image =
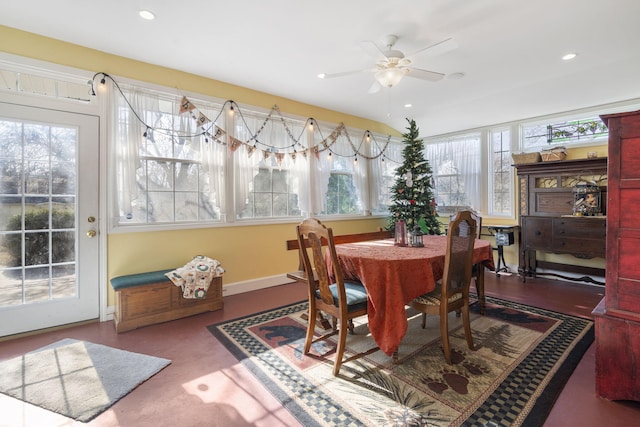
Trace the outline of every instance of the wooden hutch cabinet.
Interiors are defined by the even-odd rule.
[[[626,113],[606,115],[601,117],[609,129],[608,153],[609,158],[606,278],[605,296],[594,311],[596,331],[596,391],[599,396],[613,400],[631,400],[640,401],[640,219],[636,205],[640,200],[640,111]]]
[[[538,267],[563,272],[569,272],[585,276],[577,278],[553,273],[565,279],[586,281],[597,283],[590,276],[605,277],[605,269],[540,260],[537,259],[537,252],[572,255],[578,258],[588,259],[606,256],[606,200],[607,188],[607,158],[593,158],[589,159],[568,160],[532,163],[515,165],[517,169],[519,191],[520,243],[519,271],[524,282],[530,276],[536,277]],[[573,216],[574,200],[574,186],[585,181],[595,182],[601,191],[600,208],[602,215],[596,216]]]

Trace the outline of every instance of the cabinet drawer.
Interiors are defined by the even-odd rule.
[[[553,250],[559,253],[569,253],[578,258],[589,258],[600,257],[604,258],[606,255],[606,244],[604,239],[594,239],[579,237],[561,237],[555,236],[553,240]]]
[[[553,220],[553,230],[554,236],[562,238],[566,237],[571,238],[600,239],[604,239],[606,236],[606,221],[602,219],[580,218],[562,218]]]

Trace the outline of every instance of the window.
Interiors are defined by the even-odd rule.
[[[0,90],[19,93],[28,94],[69,101],[80,101],[84,103],[94,102],[91,93],[91,85],[84,80],[67,76],[58,76],[54,75],[48,76],[39,75],[35,72],[29,72],[17,71],[6,69],[0,69]]]
[[[362,155],[360,161],[354,153],[356,149],[347,129],[343,127],[335,138],[335,142],[326,150],[318,155],[319,170],[316,191],[320,191],[321,207],[318,206],[321,215],[354,215],[364,213],[364,198],[367,192],[367,160]],[[324,145],[321,141],[319,146],[326,146]]]
[[[470,134],[456,137],[451,139],[432,141],[425,145],[425,157],[428,161],[433,171],[433,176],[435,183],[434,189],[436,199],[438,214],[442,216],[448,216],[460,210],[468,209],[481,210],[482,191],[481,186],[481,142],[479,134]]]
[[[272,121],[271,115],[258,112],[242,110],[242,114],[234,114],[234,137],[241,141],[253,143],[253,147],[247,146],[234,153],[234,165],[235,172],[234,185],[236,200],[236,220],[290,217],[300,217],[302,213],[299,195],[308,182],[309,164],[306,158],[294,154],[306,140],[304,122],[282,117]]]
[[[563,118],[551,119],[545,122],[541,122],[522,125],[522,132],[521,151],[526,152],[541,151],[539,150],[549,148],[550,144],[558,144],[566,146],[573,145],[585,145],[602,144],[606,143],[608,136],[608,131],[606,127],[599,117],[590,115],[585,117],[567,119]]]
[[[110,133],[114,142],[110,148],[111,186],[112,226],[200,226],[204,224],[298,219],[310,215],[345,216],[368,215],[374,207],[376,213],[384,215],[388,210],[389,191],[395,169],[401,157],[399,148],[388,149],[389,137],[373,137],[369,131],[348,130],[344,125],[325,124],[321,126],[313,119],[302,120],[283,116],[276,105],[268,112],[245,109],[229,100],[223,104],[132,86],[122,86],[110,79],[112,116]]]
[[[513,184],[513,174],[511,152],[511,135],[508,129],[503,130],[493,130],[489,132],[490,138],[490,152],[489,173],[490,177],[489,182],[490,188],[489,197],[490,201],[489,208],[489,214],[497,216],[512,216]]]
[[[120,225],[133,224],[152,224],[221,221],[222,194],[224,179],[223,170],[226,148],[215,139],[210,131],[217,126],[214,121],[199,126],[190,114],[180,114],[180,98],[128,88],[122,89],[122,94],[114,86],[113,95],[115,147],[112,151],[116,168],[115,176],[118,200],[115,206],[116,223]],[[201,113],[211,118],[222,106],[201,102]],[[133,114],[129,103],[135,109],[137,116]]]
[[[387,136],[371,134],[369,144],[370,149],[369,172],[370,213],[377,215],[388,215],[391,202],[391,189],[396,180],[395,172],[402,162],[402,151],[403,145],[401,140]]]

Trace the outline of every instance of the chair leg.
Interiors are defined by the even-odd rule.
[[[316,312],[315,308],[310,306],[309,309],[308,321],[307,330],[304,348],[304,354],[308,354],[314,337],[317,317],[315,312]]]
[[[483,316],[486,311],[486,301],[485,294],[484,277],[485,269],[483,264],[477,264],[476,266],[475,283],[478,299],[480,306],[480,312]]]
[[[343,356],[345,349],[347,332],[348,328],[348,320],[341,317],[340,322],[338,340],[334,366],[333,373],[334,377],[338,375],[342,364]]]
[[[348,327],[349,333],[353,335],[355,330],[354,324],[352,319],[349,319],[348,323]]]
[[[465,304],[462,309],[462,316],[464,327],[466,340],[468,345],[469,349],[473,351],[475,350],[473,342],[473,339],[470,326],[470,320],[469,305]]]
[[[446,314],[440,316],[440,324],[441,334],[443,346],[443,350],[447,363],[451,366],[450,346],[448,328],[448,313],[444,313]]]
[[[426,317],[427,317],[426,313],[423,312],[422,315],[422,321],[421,325],[422,329],[425,329],[426,325]]]

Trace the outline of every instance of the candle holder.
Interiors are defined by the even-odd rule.
[[[419,225],[416,225],[413,229],[410,235],[410,246],[413,247],[422,247],[424,246],[423,239],[423,234]]]
[[[406,226],[404,220],[398,220],[395,224],[395,238],[394,245],[396,246],[400,246],[402,247],[407,246],[406,235]]]

